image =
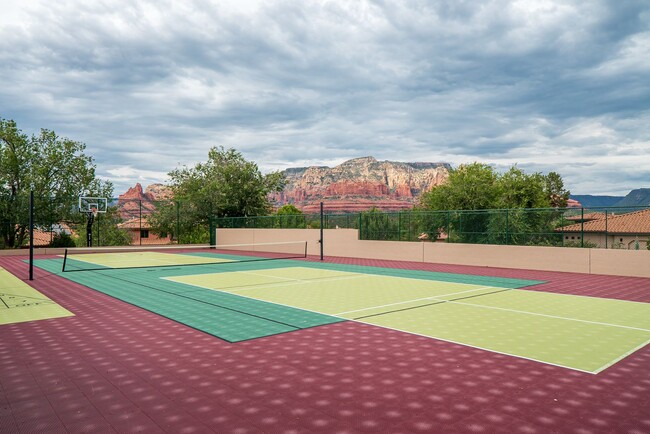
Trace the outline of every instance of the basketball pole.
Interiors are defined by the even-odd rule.
[[[32,281],[33,279],[33,273],[34,251],[34,191],[30,189],[29,214],[29,236],[30,240],[29,245],[29,280]]]

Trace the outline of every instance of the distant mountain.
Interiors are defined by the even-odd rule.
[[[577,201],[584,207],[606,207],[613,206],[623,199],[623,196],[611,196],[589,195],[571,195],[570,198]]]
[[[170,188],[161,184],[151,184],[144,190],[139,182],[135,186],[130,188],[124,193],[118,197],[118,205],[121,215],[124,220],[128,220],[132,218],[150,214],[156,209],[156,201],[167,200],[172,198],[172,192]]]
[[[626,196],[616,203],[615,206],[650,206],[650,188],[642,188],[633,190]]]
[[[287,204],[292,204],[306,212],[314,212],[318,210],[320,201],[324,202],[328,212],[347,211],[352,212],[366,210],[374,207],[388,211],[412,208],[421,193],[447,181],[451,167],[446,163],[419,162],[413,163],[379,161],[372,157],[351,159],[333,168],[321,166],[291,168],[284,171],[287,183],[283,191],[271,197],[277,207]]]

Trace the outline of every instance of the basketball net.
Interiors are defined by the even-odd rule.
[[[97,218],[98,214],[98,209],[94,207],[92,207],[91,210],[91,212],[93,216],[93,218]]]

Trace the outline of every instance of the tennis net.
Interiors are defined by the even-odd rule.
[[[292,259],[305,258],[307,254],[307,241],[292,241],[288,242],[249,244],[179,246],[114,247],[86,248],[69,248],[65,250],[63,257],[62,272],[116,269],[162,267],[200,265],[280,259]]]

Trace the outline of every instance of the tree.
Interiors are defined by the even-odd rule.
[[[451,171],[447,183],[436,187],[421,196],[421,205],[425,208],[436,210],[482,210],[494,208],[500,193],[500,188],[498,184],[498,175],[491,166],[477,162],[466,165],[461,165],[455,170]],[[487,229],[489,221],[489,215],[484,212],[480,211],[471,213],[464,213],[452,218],[447,226],[461,242],[482,243],[486,241]]]
[[[360,239],[369,240],[399,240],[398,222],[395,219],[393,214],[381,212],[378,208],[372,207],[371,209],[362,212],[360,216],[360,222],[359,235]]]
[[[305,228],[306,224],[303,212],[292,204],[286,204],[279,208],[276,213],[277,219],[275,226],[281,228]]]
[[[435,187],[421,196],[421,205],[428,209],[441,210],[463,210],[486,209],[493,207],[499,192],[496,184],[498,176],[491,166],[477,162],[466,165],[461,165],[456,169],[450,171],[448,182]]]
[[[267,195],[272,192],[281,191],[284,186],[284,179],[280,171],[263,175],[255,163],[245,160],[241,153],[232,148],[212,147],[208,153],[208,161],[199,163],[192,167],[185,167],[169,172],[175,202],[168,205],[158,207],[151,218],[153,229],[158,233],[164,232],[180,236],[178,232],[194,234],[191,239],[205,238],[198,233],[206,234],[210,219],[214,217],[243,217],[270,214],[272,207]],[[180,213],[182,218],[173,221]]]
[[[111,183],[103,183],[95,178],[95,169],[92,158],[84,153],[85,147],[83,143],[59,137],[52,131],[42,129],[40,134],[29,137],[20,131],[14,121],[0,118],[0,233],[5,249],[23,245],[27,236],[29,191],[33,188],[35,196],[35,221],[37,225],[46,227],[70,217],[78,196],[87,193],[112,190]]]
[[[564,184],[560,175],[555,172],[549,172],[546,176],[545,180],[546,182],[546,186],[545,190],[551,206],[555,208],[565,208],[567,204],[570,195],[570,191],[564,189]]]
[[[566,204],[569,194],[564,188],[561,176],[554,172],[544,175],[540,173],[527,174],[514,165],[506,172],[502,174],[495,172],[493,168],[484,164],[473,163],[468,165],[463,165],[451,172],[447,183],[436,187],[421,196],[420,206],[426,209],[441,211],[458,211],[449,213],[445,227],[453,234],[452,239],[463,242],[482,243],[531,244],[548,241],[549,234],[553,234],[554,221],[560,216],[553,210],[537,210]],[[442,224],[442,214],[435,217],[435,225]]]

